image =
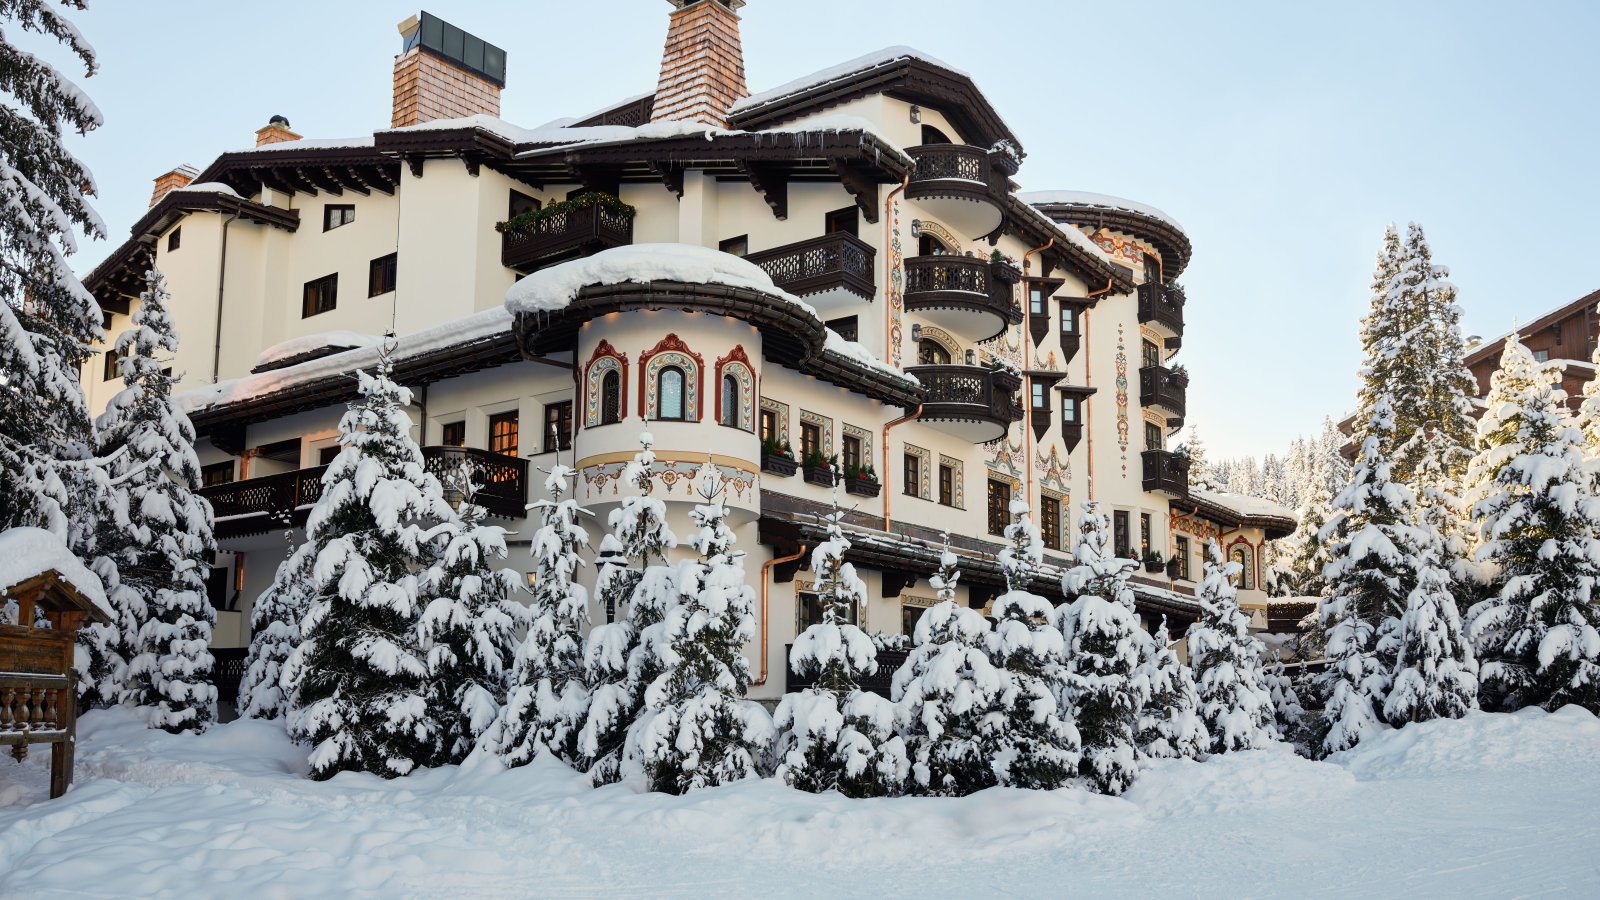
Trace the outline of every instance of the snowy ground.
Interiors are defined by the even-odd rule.
[[[1600,720],[1572,707],[1556,714],[1476,715],[1389,732],[1330,763],[1311,763],[1282,750],[1235,754],[1205,762],[1157,763],[1124,799],[1082,793],[993,790],[960,800],[909,799],[862,801],[797,793],[767,780],[674,798],[616,786],[590,791],[570,771],[544,761],[510,773],[483,766],[435,770],[394,781],[346,773],[325,784],[304,780],[304,755],[273,725],[242,720],[197,737],[151,732],[128,710],[93,712],[83,718],[76,786],[66,798],[46,802],[47,752],[21,765],[0,761],[0,897],[346,898],[475,897],[1122,897],[1600,897]]]

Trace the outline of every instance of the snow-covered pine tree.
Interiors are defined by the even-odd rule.
[[[1069,606],[1058,608],[1057,624],[1065,642],[1064,704],[1079,731],[1081,750],[1079,772],[1091,789],[1106,794],[1118,795],[1134,782],[1137,772],[1136,727],[1141,710],[1149,699],[1149,685],[1141,676],[1140,629],[1136,614],[1121,603],[1084,592]]]
[[[323,495],[309,513],[306,530],[317,557],[313,569],[315,595],[301,624],[302,641],[285,666],[281,683],[290,697],[289,733],[296,741],[314,744],[310,754],[311,778],[324,781],[341,771],[366,771],[389,779],[406,774],[429,760],[438,728],[426,703],[427,661],[416,629],[425,598],[418,574],[434,562],[436,523],[455,519],[436,477],[426,471],[420,449],[410,436],[411,421],[403,409],[411,403],[410,391],[392,382],[392,337],[382,347],[377,375],[358,370],[360,397],[340,419],[340,452],[323,475]]]
[[[241,717],[265,719],[288,718],[291,711],[281,680],[284,668],[301,641],[300,624],[317,592],[313,570],[317,556],[315,544],[309,540],[295,548],[290,530],[290,556],[278,565],[272,584],[255,600],[251,610],[251,638],[239,691],[239,713]]]
[[[543,523],[531,541],[534,567],[526,635],[516,651],[514,676],[508,699],[486,741],[509,767],[524,766],[541,753],[550,753],[575,768],[586,771],[589,764],[578,749],[578,738],[588,714],[589,692],[585,681],[582,627],[588,623],[588,596],[585,588],[573,580],[577,568],[585,564],[578,554],[579,548],[588,546],[588,534],[577,522],[579,514],[590,515],[574,498],[562,500],[576,471],[560,463],[558,457],[548,474],[544,487],[552,498],[529,505],[542,513]]]
[[[1141,672],[1149,686],[1149,700],[1142,708],[1138,721],[1136,741],[1143,755],[1156,758],[1198,758],[1210,749],[1210,737],[1199,714],[1200,701],[1190,668],[1182,664],[1173,649],[1164,615],[1153,641],[1156,651],[1152,659],[1141,665]]]
[[[666,524],[665,503],[652,495],[653,435],[643,431],[639,438],[642,447],[621,477],[638,488],[639,494],[623,497],[621,506],[609,514],[609,524],[615,534],[606,536],[627,561],[639,563],[640,568],[606,564],[598,573],[596,591],[598,600],[609,608],[618,609],[627,601],[627,615],[614,622],[594,627],[584,649],[586,680],[593,687],[588,714],[579,738],[579,752],[590,761],[589,775],[594,785],[613,783],[620,779],[628,732],[644,710],[644,691],[665,669],[658,650],[665,642],[664,620],[667,612],[677,601],[676,570],[667,565],[667,551],[677,546],[677,538]],[[651,566],[651,558],[659,559],[660,564]],[[610,545],[603,541],[602,552]]]
[[[1382,715],[1396,728],[1410,722],[1444,718],[1460,718],[1477,707],[1477,662],[1463,634],[1449,573],[1440,566],[1440,548],[1436,539],[1421,558],[1418,583],[1411,593],[1397,635],[1399,650],[1391,686]]]
[[[120,702],[155,706],[149,724],[172,731],[201,730],[212,720],[216,694],[211,675],[214,662],[208,648],[216,617],[205,591],[205,554],[214,549],[211,506],[191,491],[200,485],[200,465],[193,446],[195,435],[188,417],[171,397],[176,378],[166,373],[157,353],[175,353],[180,338],[165,302],[169,299],[160,271],[150,270],[130,327],[119,336],[115,346],[125,387],[109,403],[97,422],[98,451],[113,482],[94,544],[119,569],[119,598],[136,591],[141,601],[117,612],[126,629],[138,618],[138,632],[123,635],[122,651],[130,654]],[[140,606],[146,611],[142,618],[133,614]]]
[[[1591,592],[1600,574],[1600,499],[1593,494],[1591,464],[1582,454],[1584,438],[1568,413],[1558,371],[1540,366],[1515,335],[1508,339],[1479,424],[1480,450],[1469,468],[1470,495],[1481,543],[1477,559],[1495,564],[1504,580],[1499,594],[1473,606],[1468,614],[1468,634],[1480,662],[1479,683],[1493,692],[1494,708],[1510,710],[1536,705],[1552,711],[1570,702],[1600,713],[1600,609]]]
[[[840,524],[845,514],[838,509],[835,483],[832,512],[827,519],[828,539],[818,544],[810,559],[823,618],[796,638],[788,662],[795,674],[815,676],[815,686],[784,695],[776,710],[773,723],[780,732],[775,776],[797,789],[818,793],[832,789],[853,798],[898,794],[909,770],[904,742],[895,732],[895,707],[888,700],[859,688],[859,679],[877,672],[876,651],[872,640],[853,622],[867,603],[867,588],[843,556],[851,547]]]
[[[1287,673],[1281,659],[1275,659],[1271,668],[1266,672],[1263,681],[1271,696],[1277,730],[1284,740],[1296,744],[1298,752],[1305,727],[1305,711],[1301,704],[1292,679]]]
[[[1324,526],[1322,537],[1331,542],[1332,560],[1323,572],[1332,590],[1320,608],[1320,621],[1327,630],[1328,666],[1317,683],[1325,701],[1323,720],[1329,730],[1320,745],[1324,754],[1351,748],[1378,725],[1377,712],[1383,708],[1398,647],[1395,636],[1410,593],[1415,586],[1423,536],[1414,525],[1415,501],[1409,488],[1392,480],[1393,410],[1386,396],[1378,394],[1369,409],[1370,419],[1357,430],[1364,435],[1351,482],[1335,501],[1336,515]]]
[[[1136,612],[1133,592],[1127,587],[1127,579],[1139,566],[1138,560],[1117,557],[1113,545],[1109,517],[1100,511],[1099,502],[1083,501],[1078,533],[1073,550],[1075,565],[1063,574],[1062,591],[1069,600],[1087,594],[1120,603],[1131,613]]]
[[[438,725],[432,765],[460,764],[494,723],[505,700],[517,647],[516,631],[528,626],[529,610],[512,597],[520,588],[518,573],[506,567],[495,568],[492,563],[506,558],[505,529],[484,523],[488,512],[473,501],[480,484],[474,484],[471,464],[465,464],[453,475],[462,497],[457,510],[459,521],[450,523],[444,551],[429,572],[425,590],[432,595],[418,623],[428,666],[426,703]]]
[[[999,561],[1007,581],[1007,592],[995,599],[992,609],[996,624],[987,641],[991,661],[1004,678],[996,706],[998,714],[995,731],[985,739],[998,782],[1004,786],[1049,790],[1061,786],[1076,774],[1081,755],[1080,737],[1071,721],[1062,717],[1058,699],[1065,680],[1061,662],[1065,641],[1052,623],[1055,611],[1049,601],[1029,591],[1038,566],[1043,562],[1043,543],[1027,502],[1019,498],[1010,505],[1013,522],[1004,528],[1011,545],[1001,551]]]
[[[1204,445],[1198,433],[1197,426],[1191,425],[1188,438],[1182,446],[1189,459],[1189,481],[1191,489],[1217,492],[1224,489],[1217,484],[1215,468],[1207,458]]]
[[[101,309],[73,272],[66,258],[77,250],[76,231],[92,238],[105,238],[106,227],[85,198],[96,191],[92,174],[61,142],[66,129],[82,134],[103,124],[102,114],[82,90],[51,65],[0,36],[0,92],[10,96],[9,114],[0,118],[0,336],[0,530],[18,526],[38,526],[54,532],[88,563],[93,561],[92,541],[104,488],[90,460],[92,428],[78,373],[93,352],[92,345],[104,341]],[[19,31],[31,31],[61,43],[93,75],[98,67],[95,52],[78,30],[45,0],[13,0],[0,7],[0,17]],[[68,8],[85,9],[84,0],[66,0]],[[130,643],[134,635],[118,635]]]
[[[666,668],[645,691],[646,717],[637,733],[639,758],[653,789],[675,794],[757,777],[774,744],[773,720],[759,704],[743,699],[749,687],[749,664],[741,649],[756,636],[753,588],[745,584],[742,551],[731,551],[736,538],[724,521],[729,514],[713,475],[707,474],[696,489],[702,501],[689,513],[699,530],[688,539],[700,558],[681,561],[676,577],[680,602],[665,613],[664,644],[658,650]]]
[[[947,531],[939,571],[929,579],[940,600],[920,616],[913,633],[914,647],[892,681],[892,696],[897,705],[911,763],[906,792],[934,796],[963,796],[998,784],[995,771],[987,756],[987,737],[996,726],[993,710],[1005,677],[993,666],[985,649],[991,626],[978,610],[956,605],[955,596],[959,575],[957,555],[950,551]]]
[[[1262,748],[1278,737],[1271,694],[1265,686],[1261,666],[1262,643],[1248,634],[1248,618],[1240,609],[1233,580],[1239,573],[1240,563],[1224,560],[1220,547],[1213,539],[1206,548],[1205,577],[1195,592],[1202,616],[1187,632],[1188,650],[1199,700],[1199,714],[1210,739],[1209,752],[1215,753]]]

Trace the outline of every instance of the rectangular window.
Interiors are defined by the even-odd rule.
[[[988,533],[995,535],[1002,535],[1011,518],[1009,511],[1011,486],[994,480],[988,480],[988,500],[987,515]]]
[[[1069,396],[1063,395],[1062,400],[1062,414],[1063,424],[1075,424],[1079,422],[1077,410],[1078,403],[1077,398]]]
[[[771,410],[761,410],[760,415],[760,437],[765,442],[776,442],[778,438],[775,412]]]
[[[801,439],[802,445],[801,449],[802,463],[806,465],[813,465],[813,454],[821,455],[821,438],[819,425],[811,423],[801,423]]]
[[[324,227],[324,232],[355,222],[354,206],[347,204],[325,204]]]
[[[913,454],[905,454],[903,460],[903,493],[908,496],[919,496],[920,478],[920,457]]]
[[[446,446],[465,447],[466,425],[463,421],[442,424],[441,445]]]
[[[826,326],[838,334],[845,340],[854,342],[858,340],[858,316],[850,316],[826,321]]]
[[[952,466],[942,465],[939,468],[939,504],[946,506],[954,506],[954,472]]]
[[[1043,287],[1036,283],[1029,285],[1029,314],[1035,316],[1044,316],[1046,313]]]
[[[859,467],[861,463],[861,447],[860,440],[856,437],[847,435],[842,438],[843,451],[842,460],[847,473],[852,466]]]
[[[571,400],[545,405],[544,424],[544,452],[571,449],[573,404]]]
[[[337,273],[305,283],[302,317],[306,318],[334,310],[337,302]]]
[[[1074,307],[1064,304],[1060,307],[1060,323],[1062,333],[1068,335],[1076,333],[1076,312]]]
[[[1116,556],[1127,558],[1129,547],[1129,512],[1119,510],[1113,512],[1113,545]]]
[[[369,269],[369,298],[394,291],[396,287],[397,263],[397,254],[392,253],[371,261]]]
[[[120,368],[118,364],[121,359],[126,358],[131,350],[120,353],[116,351],[113,343],[103,354],[104,362],[104,369],[103,380],[108,381],[121,377]]]
[[[797,596],[799,603],[797,627],[803,632],[805,628],[822,623],[823,619],[821,602],[818,594],[810,592],[799,592]],[[848,619],[851,624],[856,624],[860,613],[851,603],[848,612]]]
[[[203,487],[232,483],[234,479],[235,462],[231,460],[202,467],[201,471]]]
[[[1548,361],[1549,357],[1549,350],[1537,350],[1532,352],[1536,362],[1543,363]]]
[[[318,465],[323,466],[330,465],[343,449],[337,444],[328,447],[319,448],[318,455]]]
[[[513,411],[492,415],[489,420],[490,441],[488,449],[494,453],[513,456],[518,455],[519,431],[519,412]]]
[[[1161,365],[1160,350],[1159,346],[1153,342],[1146,340],[1142,342],[1143,354],[1143,365],[1146,367],[1157,366]]]
[[[514,218],[519,215],[540,210],[543,205],[540,200],[516,190],[509,190],[509,218]]]
[[[748,254],[748,235],[741,235],[736,237],[723,240],[719,243],[719,250],[741,258]]]
[[[1145,427],[1145,436],[1146,450],[1162,450],[1162,435],[1160,426],[1148,421],[1144,423]]]
[[[1189,543],[1187,538],[1181,537],[1175,537],[1174,559],[1178,562],[1178,579],[1189,580]]]
[[[851,207],[846,209],[837,210],[826,214],[826,234],[831,234],[843,232],[858,237],[860,211],[858,207]]]
[[[1032,382],[1031,386],[1032,408],[1036,410],[1047,411],[1046,388],[1042,382]]]
[[[169,253],[179,249],[181,242],[181,226],[170,232],[167,239],[167,252]]]
[[[902,607],[902,635],[909,637],[914,635],[916,626],[925,611],[924,607],[906,605]]]
[[[1061,549],[1060,536],[1060,500],[1052,497],[1043,497],[1041,504],[1041,534],[1044,545],[1050,549]]]
[[[1148,514],[1141,514],[1140,520],[1141,530],[1141,556],[1147,557],[1151,550],[1151,516]]]

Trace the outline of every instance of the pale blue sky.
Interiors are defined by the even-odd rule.
[[[1576,3],[945,3],[934,0],[752,0],[741,14],[749,87],[755,92],[891,44],[909,44],[971,73],[1023,140],[1028,157],[1017,179],[1027,189],[1084,189],[1135,199],[1162,208],[1185,225],[1196,250],[1183,279],[1189,299],[1183,360],[1192,373],[1189,414],[1214,456],[1273,452],[1354,405],[1358,318],[1384,223],[1418,220],[1461,291],[1468,332],[1487,337],[1600,286],[1586,267],[1600,234],[1596,220],[1596,5]],[[252,145],[254,130],[279,113],[308,138],[358,135],[388,125],[396,23],[423,8],[509,51],[503,117],[528,127],[654,89],[669,5],[661,0],[431,0],[427,3],[283,0],[249,3],[188,0],[95,0],[75,21],[101,54],[102,73],[82,84],[105,113],[107,125],[72,145],[96,173],[112,242],[88,245],[75,261],[84,272],[121,240],[146,207],[153,177],[181,162],[204,167],[221,151]]]

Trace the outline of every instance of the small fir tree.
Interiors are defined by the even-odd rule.
[[[1479,424],[1481,450],[1468,470],[1474,489],[1469,495],[1482,544],[1477,558],[1498,568],[1504,583],[1498,594],[1473,606],[1468,615],[1468,635],[1480,661],[1480,682],[1492,691],[1500,709],[1512,710],[1534,705],[1553,711],[1570,702],[1600,713],[1600,607],[1592,598],[1593,586],[1600,575],[1600,501],[1593,492],[1592,462],[1583,456],[1584,437],[1568,413],[1557,370],[1539,365],[1515,335],[1508,339]]]
[[[1199,700],[1198,711],[1210,740],[1209,752],[1216,753],[1262,748],[1277,737],[1271,694],[1265,686],[1260,661],[1263,645],[1248,634],[1248,618],[1238,606],[1237,589],[1233,582],[1241,568],[1239,562],[1224,561],[1220,547],[1213,540],[1208,544],[1205,576],[1196,593],[1202,616],[1187,632],[1188,650]]]
[[[339,422],[341,451],[323,475],[323,495],[309,513],[306,530],[317,557],[313,566],[315,596],[301,624],[302,641],[286,664],[282,682],[293,710],[288,731],[296,741],[311,743],[311,777],[322,781],[342,771],[365,771],[388,779],[407,774],[430,759],[438,728],[427,705],[428,667],[417,629],[425,598],[419,574],[434,562],[434,524],[454,519],[437,478],[426,472],[420,449],[410,436],[410,391],[392,382],[392,337],[382,347],[378,374],[358,372],[360,396]]]
[[[1275,659],[1264,677],[1264,683],[1271,695],[1277,730],[1284,740],[1296,745],[1297,752],[1310,752],[1304,746],[1304,735],[1306,727],[1306,712],[1301,704],[1292,679],[1288,674],[1281,659]]]
[[[1437,544],[1425,554],[1416,587],[1412,592],[1398,632],[1399,651],[1390,691],[1384,707],[1384,718],[1397,728],[1411,722],[1443,718],[1460,718],[1477,707],[1477,662],[1464,638],[1456,602],[1450,591],[1451,577],[1439,564],[1441,553]]]
[[[939,570],[930,580],[939,601],[921,615],[913,631],[914,647],[892,680],[892,696],[897,705],[911,765],[906,792],[934,796],[963,796],[999,783],[987,754],[989,736],[998,725],[994,709],[1005,679],[987,655],[990,625],[978,610],[956,606],[955,597],[959,576],[957,555],[950,551],[947,531]]]
[[[758,777],[775,738],[773,720],[760,705],[744,699],[751,675],[741,647],[757,635],[753,611],[754,589],[745,584],[744,553],[731,550],[736,538],[725,522],[728,511],[709,471],[697,489],[702,500],[690,514],[698,529],[688,543],[701,556],[680,562],[676,578],[680,601],[665,613],[663,643],[657,650],[666,668],[645,691],[646,717],[636,733],[639,742],[636,752],[653,789],[674,794]]]
[[[1138,567],[1138,560],[1116,556],[1113,546],[1109,517],[1101,511],[1097,501],[1084,501],[1074,548],[1074,566],[1063,573],[1062,592],[1070,599],[1083,595],[1093,595],[1121,604],[1131,613],[1135,612],[1134,594],[1127,584],[1128,578]]]
[[[1181,663],[1173,649],[1164,616],[1153,641],[1156,652],[1151,660],[1142,665],[1142,675],[1149,684],[1150,696],[1139,717],[1136,741],[1142,753],[1148,757],[1197,759],[1209,749],[1210,737],[1199,714],[1200,700],[1190,669]]]
[[[1141,660],[1135,636],[1141,633],[1136,615],[1120,603],[1083,593],[1069,606],[1058,609],[1058,623],[1064,639],[1066,658],[1063,699],[1079,732],[1082,747],[1079,772],[1090,789],[1110,795],[1121,794],[1134,782],[1137,772],[1136,724],[1148,697],[1149,686],[1140,673]]]
[[[309,540],[294,549],[291,530],[285,534],[291,538],[290,554],[277,568],[273,582],[255,601],[251,610],[251,638],[239,691],[240,716],[249,718],[270,719],[287,718],[292,712],[280,681],[287,662],[301,642],[300,624],[316,594],[313,567],[317,558],[316,545]]]

